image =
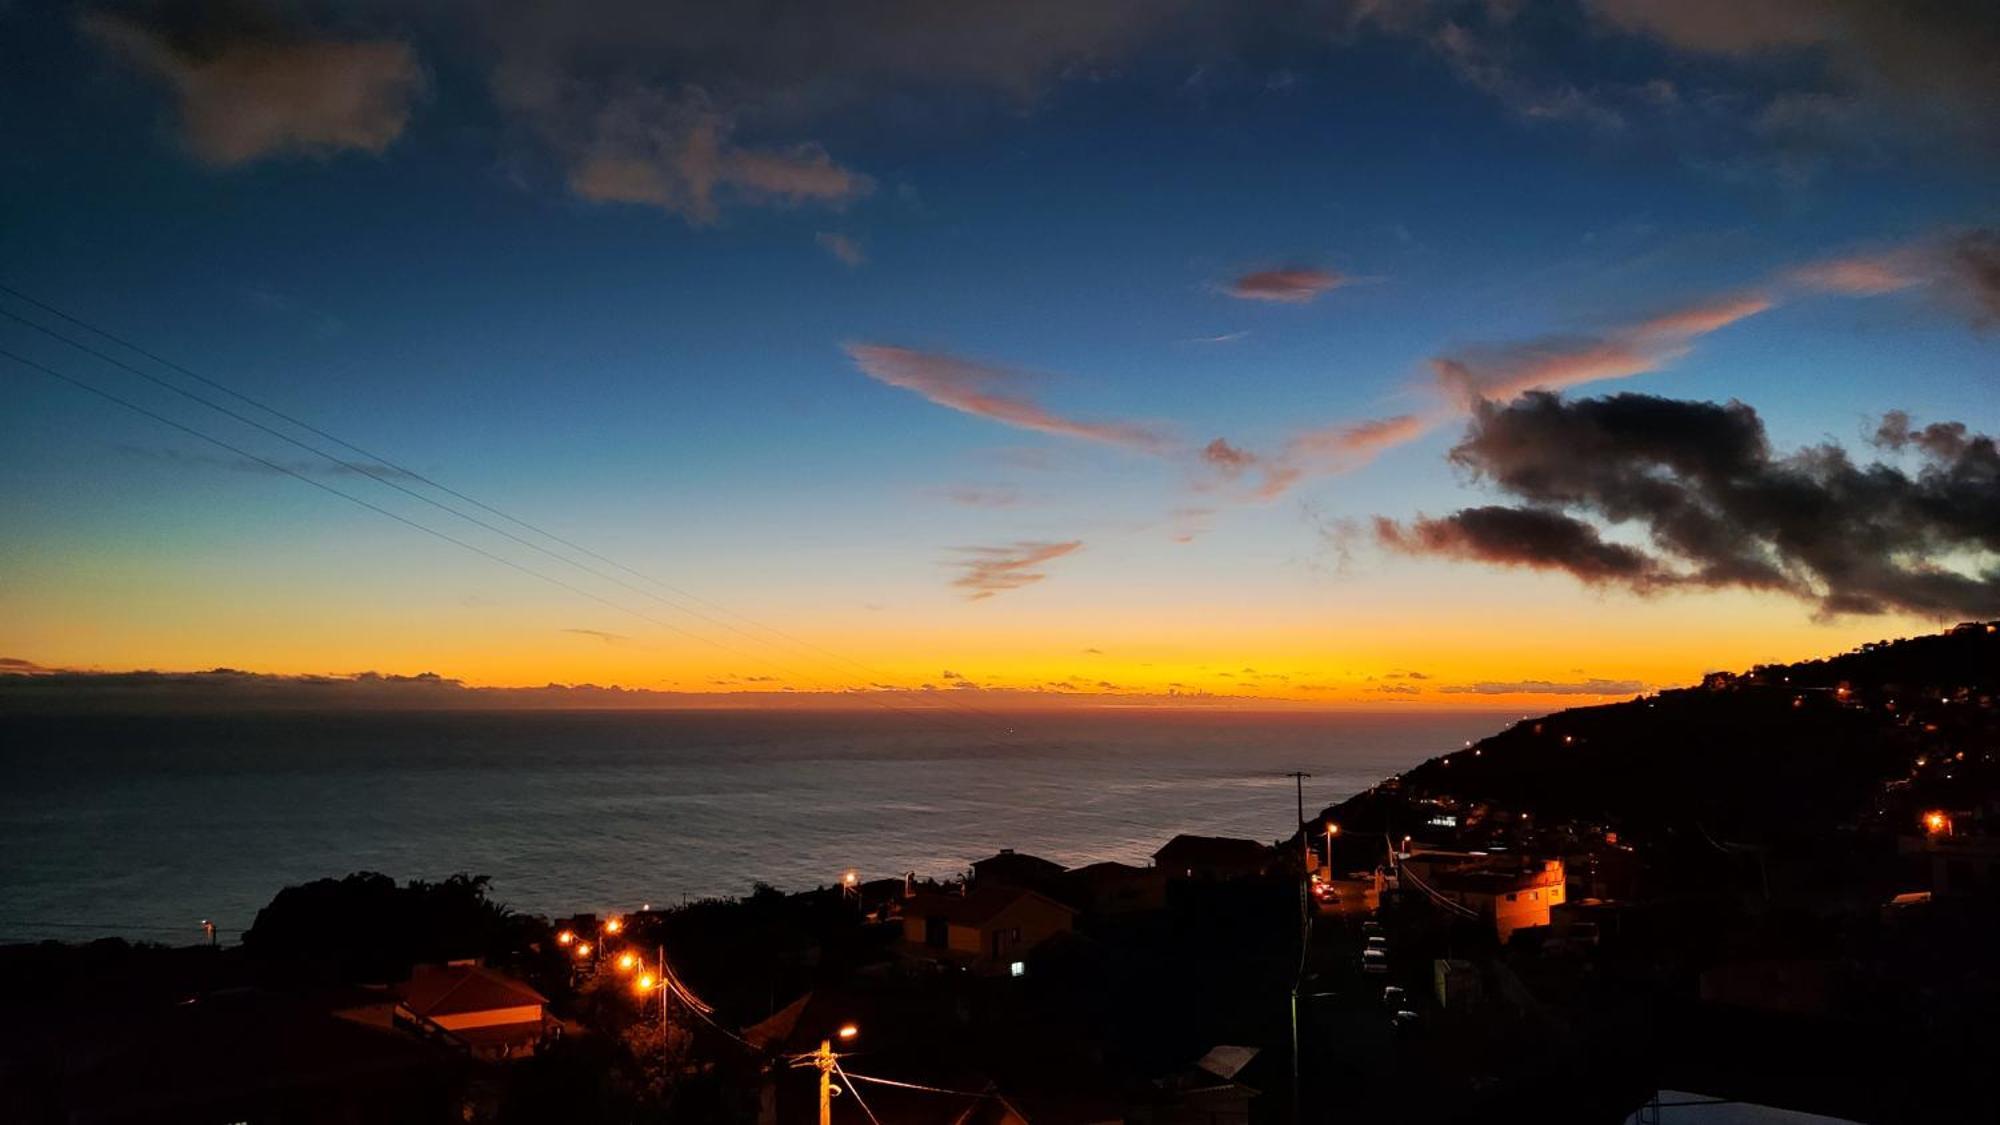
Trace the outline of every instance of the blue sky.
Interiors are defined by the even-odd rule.
[[[1404,606],[1427,632],[1500,603],[1532,605],[1574,656],[1548,658],[1651,683],[1704,656],[1796,656],[1936,618],[1938,610],[1891,604],[1859,619],[1815,611],[1828,579],[1801,560],[1795,589],[1637,594],[1577,580],[1552,560],[1406,560],[1368,540],[1367,523],[1489,502],[1496,494],[1445,461],[1465,422],[1448,408],[1414,440],[1312,466],[1274,496],[1244,495],[1298,435],[1439,409],[1434,359],[1623,333],[1659,315],[1755,291],[1771,306],[1664,345],[1640,372],[1551,389],[1750,404],[1780,451],[1832,439],[1856,454],[1885,410],[1994,431],[1993,336],[1952,248],[1992,219],[1991,121],[1951,105],[1993,90],[1991,68],[1950,69],[1992,21],[1883,30],[1848,5],[1788,0],[1728,42],[1694,10],[1609,0],[1578,5],[1415,5],[1393,17],[1336,6],[1253,19],[1202,4],[1087,19],[1054,5],[926,17],[891,3],[863,9],[819,52],[792,42],[786,15],[691,28],[625,7],[476,26],[448,9],[359,6],[336,17],[279,7],[240,22],[165,8],[11,10],[1,255],[7,283],[439,480],[751,614],[849,643],[917,676],[941,642],[1024,687],[1095,630],[1189,669],[1215,637],[1197,628],[1181,648],[1134,621],[1242,611],[1241,648],[1355,676],[1345,699],[1412,647],[1378,621],[1319,652],[1311,639],[1369,606]],[[0,437],[10,653],[43,663],[119,667],[221,662],[279,672],[436,669],[494,683],[601,676],[692,684],[708,665],[667,637],[603,653],[551,650],[551,633],[606,609],[434,542],[21,369],[9,368]],[[990,366],[983,379],[1061,420],[1157,425],[1172,449],[1140,453],[952,408],[863,370],[857,344]],[[6,322],[5,346],[292,464],[306,456]],[[967,548],[1076,542],[1025,585],[960,586]],[[1693,615],[1683,652],[1657,661],[1598,631],[1604,615]],[[1232,296],[1237,278],[1283,266],[1319,271],[1327,287],[1296,303]],[[1866,293],[1786,279],[1834,259],[1894,267],[1897,284]],[[1260,459],[1242,478],[1220,479],[1197,451],[1218,436]],[[1942,92],[1898,86],[1904,56],[1927,59]],[[467,634],[457,611],[484,600],[508,605]],[[1497,675],[1498,639],[1463,662]]]

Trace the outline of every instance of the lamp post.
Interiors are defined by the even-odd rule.
[[[1334,837],[1340,833],[1340,826],[1336,823],[1329,821],[1326,827],[1325,863],[1326,877],[1330,881],[1333,868],[1332,858]]]

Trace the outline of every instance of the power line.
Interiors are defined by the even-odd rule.
[[[284,412],[1,282],[0,291],[279,419],[372,461],[378,466],[427,485],[558,544],[784,639],[795,647],[814,650],[876,678],[887,678],[875,669],[734,612],[636,570],[474,498]],[[334,466],[358,472],[372,480],[616,586],[759,643],[770,643],[736,626],[629,583],[528,540],[410,488],[364,464],[347,461],[315,445],[303,441],[11,311],[0,309],[0,315],[78,350],[322,458]],[[838,688],[838,684],[755,655],[738,653],[793,677]],[[1000,723],[998,717],[943,695],[944,706],[990,723]],[[874,700],[890,709],[902,711],[883,700]]]
[[[370,450],[343,438],[318,426],[289,414],[269,404],[251,396],[226,384],[199,372],[172,360],[145,348],[118,334],[100,326],[73,314],[55,306],[31,294],[27,294],[5,282],[0,282],[0,292],[6,292],[6,294],[33,306],[53,316],[60,318],[85,330],[112,342],[132,352],[159,364],[177,372],[200,383],[220,391],[237,400],[264,412],[295,426],[322,438],[329,440],[341,448],[348,450],[375,462],[384,468],[411,478],[438,490],[465,502],[480,509],[500,517],[528,531],[548,539],[551,542],[557,542],[563,546],[584,555],[604,563],[606,566],[626,574],[645,583],[649,583],[676,595],[699,605],[703,605],[709,609],[735,619],[762,631],[773,637],[777,637],[789,645],[798,649],[807,649],[821,655],[827,659],[831,659],[858,671],[867,675],[873,679],[886,679],[886,675],[875,669],[857,661],[840,653],[835,653],[829,649],[825,649],[819,645],[815,645],[809,641],[795,637],[771,625],[765,625],[756,620],[736,612],[710,601],[683,589],[676,587],[670,583],[651,575],[647,575],[641,571],[634,571],[633,567],[628,567],[614,558],[607,556],[580,544],[552,531],[532,523],[509,512],[478,499],[452,487],[426,475],[405,464],[399,464],[394,460]],[[0,310],[0,314],[7,316],[18,322],[45,334],[72,346],[99,358],[111,364],[115,364],[139,376],[160,385],[172,390],[178,394],[183,394],[194,400],[221,412],[236,419],[256,427],[286,441],[306,449],[333,462],[345,468],[351,468],[375,480],[392,487],[412,495],[423,500],[450,512],[477,524],[497,534],[504,534],[516,542],[521,542],[525,546],[529,546],[535,550],[541,550],[545,554],[549,554],[554,558],[559,558],[573,567],[577,567],[594,575],[612,583],[618,583],[618,585],[625,585],[601,573],[597,573],[581,565],[571,558],[565,558],[559,554],[555,554],[549,550],[531,542],[527,542],[502,530],[475,518],[457,510],[445,504],[439,504],[434,500],[407,488],[383,476],[371,470],[369,464],[355,464],[346,460],[333,456],[321,448],[316,447],[286,435],[260,423],[236,413],[210,401],[190,393],[182,388],[155,376],[144,371],[124,363],[97,350],[70,338],[43,326],[23,316],[19,316],[13,312],[6,312],[6,310]],[[737,633],[746,637],[751,637],[742,630],[712,618],[690,610],[667,599],[661,599],[656,595],[649,595],[644,591],[637,591],[632,587],[625,587],[635,593],[639,593],[644,597],[651,597],[657,601],[662,601],[662,605],[670,605],[682,613],[687,613],[693,617],[699,617],[703,621],[707,621],[712,625],[717,625],[723,629],[731,629]],[[975,707],[969,707],[960,701],[950,701],[950,699],[946,699],[946,705],[964,711],[991,723],[998,723],[998,718]],[[796,673],[791,674],[796,676]]]
[[[10,360],[247,459],[419,531],[530,576],[668,630],[698,640],[736,656],[786,670],[762,657],[737,650],[730,646],[525,565],[320,481],[291,467],[269,459],[11,351],[0,349],[0,357]],[[941,716],[925,711],[900,707],[872,693],[852,693],[876,706],[950,729]],[[990,743],[1007,750],[1014,747],[984,735]]]

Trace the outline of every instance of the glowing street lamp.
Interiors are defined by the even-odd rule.
[[[1337,823],[1329,821],[1326,826],[1325,866],[1329,880],[1333,869],[1332,858],[1332,850],[1334,837],[1340,833],[1340,827]]]
[[[639,961],[636,955],[628,951],[617,958],[616,964],[619,971],[629,973],[638,967]]]
[[[574,950],[575,955],[580,959],[584,959],[589,957],[593,948],[591,944],[587,942],[580,942],[575,945]]]
[[[611,917],[604,924],[603,929],[605,933],[614,936],[618,934],[622,931],[623,925],[622,919],[615,917]]]
[[[1951,827],[1951,819],[1944,811],[1932,810],[1923,814],[1922,823],[1928,835],[1948,835]]]
[[[576,934],[571,930],[565,929],[558,932],[556,936],[556,940],[559,945],[568,946],[573,944],[576,940]]]
[[[635,980],[633,986],[635,993],[641,996],[649,994],[658,986],[658,982],[652,973],[646,972],[640,974]]]

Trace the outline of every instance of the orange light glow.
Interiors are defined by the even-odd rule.
[[[586,942],[576,944],[574,952],[580,958],[588,957],[592,951],[592,946]]]
[[[637,967],[638,959],[634,954],[628,952],[621,955],[617,960],[617,966],[621,971],[629,972]]]
[[[567,946],[575,942],[576,936],[573,931],[566,929],[561,931],[556,935],[556,939],[559,944]]]
[[[838,1030],[837,1035],[841,1040],[850,1040],[856,1037],[859,1033],[859,1029],[857,1025],[850,1023],[841,1026]]]
[[[606,933],[615,935],[621,932],[623,924],[621,919],[615,917],[606,921],[604,928]]]
[[[1922,821],[1926,832],[1932,835],[1940,835],[1949,833],[1951,821],[1948,815],[1941,811],[1933,810],[1924,814]]]
[[[1340,827],[1337,823],[1329,822],[1326,829],[1326,834],[1331,837],[1340,834]]]
[[[651,973],[642,973],[634,982],[634,991],[638,993],[643,994],[653,991],[656,985],[656,978]]]

